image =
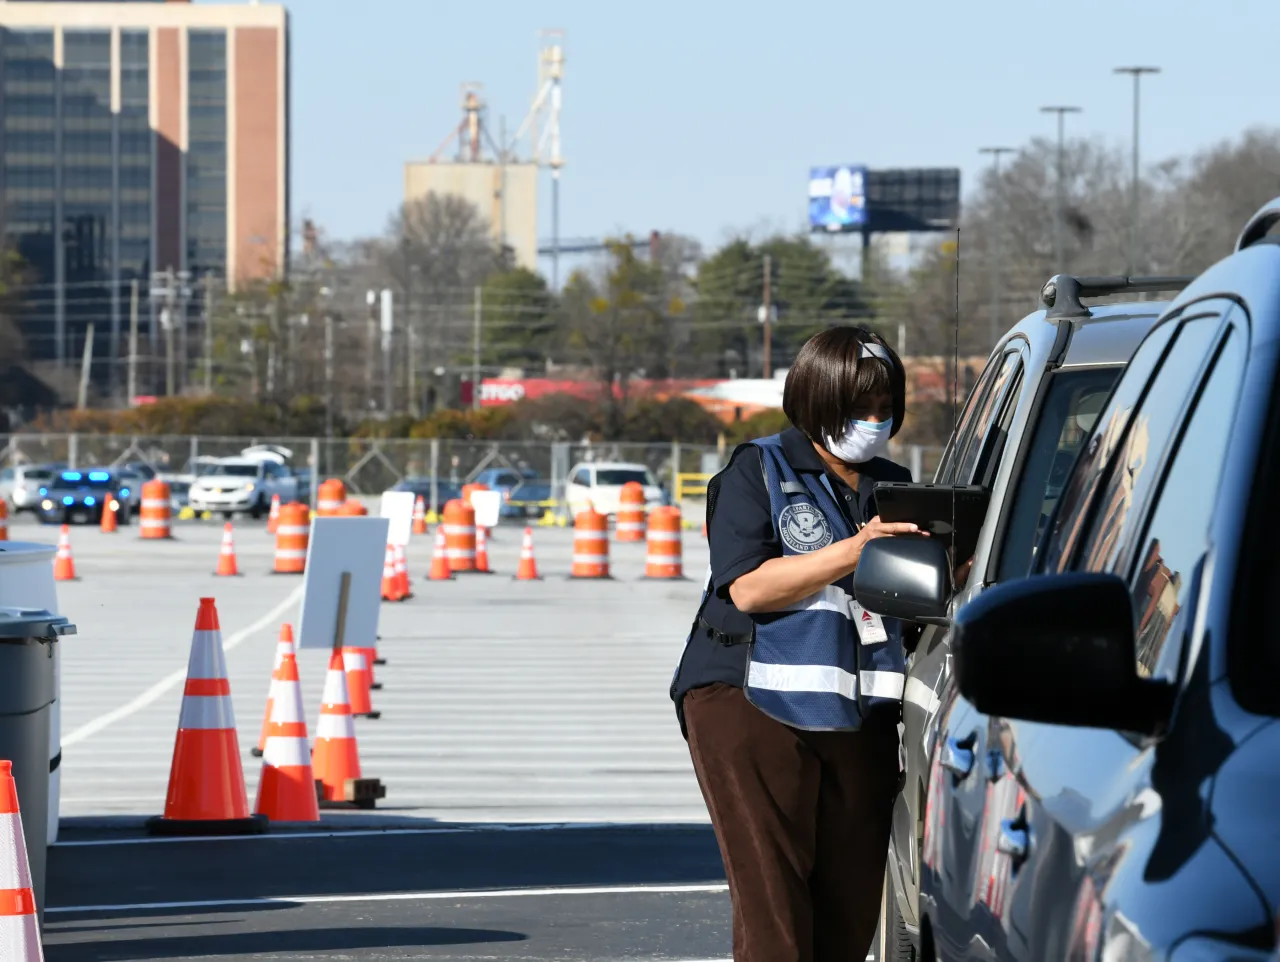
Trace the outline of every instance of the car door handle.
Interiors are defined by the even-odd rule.
[[[972,746],[975,740],[973,735],[961,740],[949,736],[942,746],[940,762],[942,766],[948,770],[958,779],[966,777],[973,768],[975,757]]]
[[[1016,819],[1005,819],[1000,822],[999,831],[997,839],[997,851],[1010,856],[1015,864],[1021,863],[1027,856],[1029,848],[1029,831],[1023,816],[1019,815]]]

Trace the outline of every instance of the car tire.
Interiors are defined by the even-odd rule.
[[[886,867],[875,955],[878,962],[917,962],[917,953],[898,906],[890,871]]]
[[[249,512],[250,517],[254,520],[260,520],[263,516],[266,510],[266,509],[263,499],[260,497],[251,508]]]

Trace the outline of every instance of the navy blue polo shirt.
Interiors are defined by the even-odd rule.
[[[782,545],[774,529],[759,448],[747,443],[736,448],[729,463],[709,484],[708,504],[715,503],[708,527],[712,591],[685,651],[671,694],[678,704],[686,691],[718,682],[742,688],[747,670],[747,646],[752,630],[752,619],[735,607],[728,591],[733,581],[771,559],[783,556]],[[827,469],[807,437],[795,428],[786,429],[780,439],[787,460],[798,473],[826,473],[849,520],[858,528],[876,516],[873,489],[877,482],[912,481],[909,469],[881,457],[860,466],[860,482],[856,492]]]

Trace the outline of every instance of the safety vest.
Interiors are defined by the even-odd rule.
[[[779,612],[753,615],[754,628],[744,689],[748,699],[765,713],[793,727],[810,730],[857,730],[876,709],[899,711],[905,683],[905,660],[900,623],[891,618],[879,619],[859,606],[853,596],[853,575],[848,575]],[[826,473],[797,473],[787,461],[778,434],[751,442],[760,449],[773,524],[785,557],[817,550],[856,533],[842,510]]]

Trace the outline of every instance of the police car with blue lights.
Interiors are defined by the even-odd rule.
[[[132,480],[119,477],[115,472],[105,469],[61,470],[41,489],[34,510],[43,524],[100,523],[105,505],[116,505],[117,522],[126,524],[134,510],[135,494],[131,487]]]

